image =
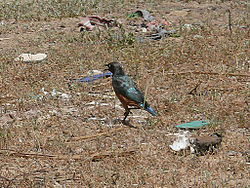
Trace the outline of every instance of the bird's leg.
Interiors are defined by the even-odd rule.
[[[129,114],[129,113],[133,113],[129,110],[136,109],[141,109],[139,107],[135,107],[131,108],[126,107],[125,109],[126,111],[124,114],[125,117],[124,117],[123,121],[125,121],[125,120]]]
[[[135,107],[131,108],[127,108],[130,110],[137,109],[142,109],[139,107]]]
[[[129,114],[130,113],[129,109],[127,110],[126,108],[126,112],[124,114],[125,117],[124,118],[122,121],[125,122],[125,120]]]

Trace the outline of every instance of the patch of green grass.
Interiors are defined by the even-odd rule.
[[[52,18],[75,17],[73,16],[85,15],[86,11],[86,9],[93,8],[97,6],[99,1],[97,0],[90,1],[82,0],[59,0],[61,1],[55,0],[46,0],[42,1],[30,0],[22,0],[20,1],[16,0],[13,0],[9,1],[4,1],[0,2],[0,20],[2,19],[7,20],[5,19],[26,20],[35,20],[33,21],[49,20]]]

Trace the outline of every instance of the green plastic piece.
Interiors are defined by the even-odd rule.
[[[173,33],[168,35],[171,37],[177,37],[175,38],[180,37],[181,37],[181,35],[177,33]]]
[[[139,16],[139,14],[137,13],[131,13],[127,15],[127,19],[130,18],[138,18]]]
[[[206,120],[201,120],[203,121],[193,121],[178,125],[174,126],[177,128],[184,128],[195,129],[200,128],[208,124],[210,124],[210,122]]]

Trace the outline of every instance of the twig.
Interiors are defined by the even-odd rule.
[[[17,178],[22,176],[25,177],[29,176],[35,173],[40,172],[38,173],[49,172],[46,170],[43,169],[39,170],[35,170],[31,172],[27,173],[25,173],[17,175],[11,179],[5,178],[7,177],[0,176],[0,178],[5,180],[8,181],[8,185],[5,187],[10,187],[11,183],[12,185],[13,183]]]
[[[48,155],[42,154],[28,153],[14,152],[11,150],[12,153],[9,155],[11,156],[29,158],[45,158],[60,160],[66,160],[70,159],[77,160],[88,159],[93,161],[97,161],[108,157],[122,157],[134,154],[135,152],[135,150],[129,150],[121,152],[104,152],[100,154],[94,154],[88,157],[87,157],[83,155]],[[7,181],[11,181],[15,179],[11,179],[11,180],[0,176],[0,178],[3,178],[7,180]],[[0,151],[2,150],[6,151],[9,149],[0,149]],[[36,172],[35,170],[33,173]],[[20,176],[19,174],[18,176]]]
[[[228,12],[228,25],[230,33],[231,35],[232,33],[232,29],[231,16],[231,12],[228,8],[226,11]]]
[[[250,74],[244,74],[228,73],[223,73],[213,72],[209,72],[193,71],[189,71],[187,72],[180,72],[166,73],[169,75],[176,75],[180,74],[178,75],[191,74],[203,74],[214,75],[218,75],[233,76],[248,77],[250,77]]]
[[[91,157],[93,162],[99,161],[105,158],[106,158],[110,157],[108,158],[121,157],[125,157],[130,155],[134,155],[135,154],[135,150],[129,150],[125,151],[117,153],[114,152],[104,153],[96,155],[96,154]]]
[[[196,91],[197,93],[197,88],[200,86],[201,82],[199,80],[199,82],[195,87],[195,88],[191,90],[188,94],[195,95]]]
[[[9,38],[0,38],[0,41],[7,40],[11,39]]]
[[[122,127],[118,128],[108,131],[92,135],[84,136],[77,137],[73,137],[70,142],[66,142],[69,143],[73,141],[77,141],[81,140],[92,139],[96,137],[103,136],[108,136],[113,133],[119,131],[123,130],[123,129],[127,127]]]
[[[9,179],[0,175],[0,179],[3,179],[9,182],[10,181],[12,180],[10,179]]]
[[[153,80],[153,76],[151,78],[147,80],[145,91],[144,98],[143,106],[145,106],[147,96],[148,92],[148,89],[151,84]],[[153,74],[154,76],[157,70],[158,71],[159,68],[158,68],[156,69],[155,69]]]
[[[65,160],[70,158],[73,159],[78,160],[83,158],[83,156],[81,155],[49,155],[33,153],[24,153],[12,150],[6,149],[0,149],[0,153],[1,155],[1,151],[7,151],[12,152],[8,155],[11,156],[27,158],[47,158],[52,159]]]

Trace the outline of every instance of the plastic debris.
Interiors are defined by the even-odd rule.
[[[44,60],[47,56],[47,55],[43,53],[33,54],[28,53],[24,53],[20,55],[16,58],[15,57],[15,61],[20,61],[28,63],[29,62],[38,62]]]
[[[46,92],[44,86],[41,90],[41,93],[42,91],[44,95],[47,95],[48,94],[47,90]]]
[[[130,14],[129,13],[130,17],[135,17],[133,16],[137,15],[144,18],[144,21],[146,21],[146,24],[142,24],[146,29],[150,31],[154,31],[155,33],[151,35],[145,36],[148,38],[155,40],[160,40],[162,37],[167,36],[171,36],[178,37],[181,35],[177,35],[175,29],[167,31],[168,30],[163,29],[164,26],[168,26],[169,25],[166,21],[162,19],[156,18],[155,17],[150,15],[150,13],[146,10],[139,10],[134,13]],[[145,30],[142,31],[145,32]],[[140,39],[139,42],[141,41]]]
[[[155,40],[158,40],[165,36],[178,37],[180,37],[180,35],[176,33],[177,31],[175,29],[167,31],[167,30],[161,28],[161,26],[157,27],[156,30],[157,32],[154,34],[152,34],[145,37]]]
[[[178,125],[174,126],[177,128],[190,129],[197,129],[202,127],[206,125],[212,123],[206,120],[201,120],[203,121],[193,121]]]
[[[182,29],[189,31],[192,31],[190,30],[194,29],[193,25],[191,24],[184,24],[182,27]]]
[[[188,131],[182,131],[177,134],[177,138],[173,143],[172,145],[169,145],[172,150],[177,151],[183,150],[186,149],[190,149],[191,153],[204,153],[208,151],[213,151],[213,149],[219,145],[222,141],[222,136],[218,133],[214,133],[208,136],[192,137],[190,135]]]
[[[169,145],[172,150],[176,151],[180,151],[180,150],[188,148],[190,145],[189,136],[189,132],[187,131],[183,131],[185,132],[181,131],[183,132],[178,133],[177,138],[172,145]]]
[[[71,82],[92,82],[98,79],[101,79],[106,78],[111,76],[111,72],[107,72],[109,73],[97,74],[99,75],[93,75],[91,76],[78,79],[70,79]]]
[[[63,99],[69,99],[70,98],[70,94],[69,96],[68,94],[57,91],[54,89],[53,89],[50,94],[52,97],[61,97]],[[39,97],[39,99],[43,99],[45,95],[46,97],[46,95],[50,93],[44,90],[46,89],[42,88],[41,91],[43,94],[44,95],[39,95],[38,99]]]
[[[211,151],[216,147],[222,142],[222,136],[218,133],[213,133],[212,135],[208,136],[204,136],[196,138],[193,142],[194,147],[196,152],[202,153],[207,151]]]
[[[63,99],[69,99],[70,98],[70,94],[69,96],[68,94],[57,91],[54,89],[51,91],[51,96],[54,97],[61,97]]]
[[[7,40],[11,39],[9,38],[0,38],[0,41]]]
[[[103,72],[99,70],[90,70],[89,72],[88,70],[88,75],[98,74],[102,74]]]
[[[140,15],[136,12],[137,13],[131,13],[127,15],[127,19],[130,18],[138,18],[139,16]]]
[[[92,30],[94,29],[95,25],[104,26],[109,26],[107,27],[115,26],[117,25],[116,21],[112,19],[101,18],[97,16],[87,16],[87,17],[82,20],[82,21],[78,23],[78,27],[82,27],[82,26],[86,28],[88,30]]]
[[[234,156],[238,154],[238,152],[234,151],[227,151],[228,156]]]
[[[150,13],[146,10],[139,10],[134,13],[144,18],[144,20],[148,22],[149,23],[153,21],[154,19],[155,21],[155,17],[150,15]]]

